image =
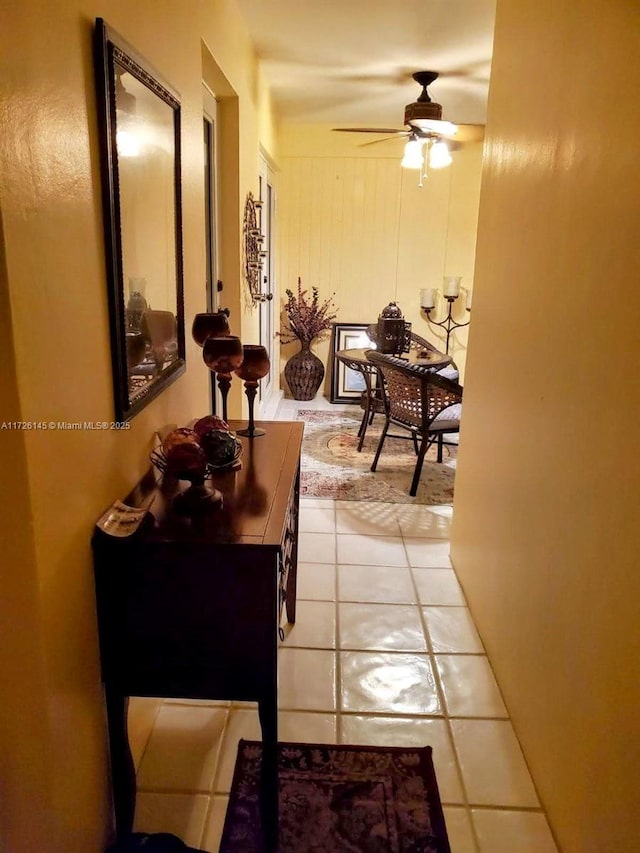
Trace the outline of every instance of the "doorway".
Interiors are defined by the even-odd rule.
[[[264,413],[271,403],[276,403],[276,378],[278,357],[276,349],[278,342],[275,332],[275,283],[274,279],[275,261],[274,255],[275,213],[276,208],[274,171],[262,152],[259,158],[259,197],[262,202],[260,222],[263,238],[263,249],[265,253],[260,288],[262,299],[258,302],[260,343],[266,348],[270,358],[270,371],[261,382],[259,387],[260,412]]]
[[[219,295],[221,287],[218,260],[219,255],[218,212],[218,138],[217,101],[212,91],[203,82],[203,125],[204,171],[205,226],[206,292],[206,311],[211,312],[219,310]],[[221,410],[220,392],[216,385],[214,373],[210,372],[210,403],[211,411],[214,415]]]

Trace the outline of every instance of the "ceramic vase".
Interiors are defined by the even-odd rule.
[[[312,400],[315,396],[322,383],[325,371],[323,362],[310,350],[310,341],[302,341],[301,342],[301,349],[286,362],[284,369],[284,375],[294,399],[304,401]]]

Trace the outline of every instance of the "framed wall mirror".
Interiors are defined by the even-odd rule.
[[[180,158],[180,100],[178,94],[101,18],[96,19],[95,52],[100,138],[107,273],[116,420],[128,421],[185,371]]]

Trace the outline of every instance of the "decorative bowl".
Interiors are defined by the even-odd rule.
[[[214,473],[240,467],[240,459],[243,450],[241,442],[231,434],[226,434],[230,436],[234,444],[233,452],[221,462],[217,462],[208,456],[204,472],[204,478]],[[188,471],[175,471],[171,466],[163,449],[159,447],[153,450],[150,454],[150,458],[155,467],[163,474],[169,474],[179,479],[183,479],[192,482],[203,478],[197,477],[192,477]],[[205,447],[203,450],[206,456]]]

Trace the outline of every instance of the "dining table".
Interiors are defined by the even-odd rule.
[[[357,450],[361,451],[368,423],[376,411],[376,407],[380,400],[376,393],[375,383],[377,375],[377,370],[373,363],[367,359],[367,352],[371,351],[374,347],[365,347],[340,350],[335,352],[335,359],[347,368],[353,370],[362,375],[365,385],[361,400],[364,411],[358,434],[359,441]],[[438,371],[450,364],[452,360],[451,355],[430,349],[412,349],[398,357],[409,363],[428,372]]]

